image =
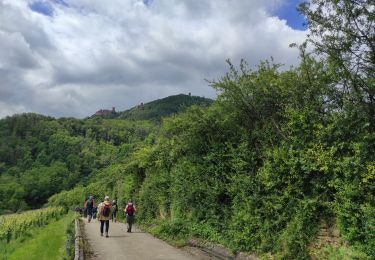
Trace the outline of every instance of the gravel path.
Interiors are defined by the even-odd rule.
[[[86,236],[93,252],[92,259],[96,260],[98,259],[103,260],[107,259],[116,260],[124,259],[135,260],[161,259],[166,260],[181,260],[214,259],[201,252],[194,250],[188,250],[189,252],[173,247],[165,242],[139,230],[135,226],[132,233],[127,233],[125,224],[117,222],[117,223],[110,222],[109,229],[109,238],[103,237],[100,236],[100,222],[94,219],[90,224],[84,218]]]

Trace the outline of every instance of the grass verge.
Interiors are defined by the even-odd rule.
[[[36,259],[40,260],[45,259],[71,259],[71,257],[67,251],[67,248],[70,248],[69,236],[67,233],[75,215],[72,212],[56,222],[53,222],[41,228],[31,228],[26,234],[20,238],[10,242],[9,244],[2,244],[0,246],[4,248],[2,255],[2,259],[13,260],[29,260]]]

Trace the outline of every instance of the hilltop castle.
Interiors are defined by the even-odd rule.
[[[112,115],[116,113],[115,108],[116,107],[112,107],[112,110],[105,109],[101,109],[97,111],[94,115],[99,116],[107,116]]]

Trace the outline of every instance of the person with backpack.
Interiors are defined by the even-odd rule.
[[[98,207],[98,219],[101,223],[100,228],[100,235],[103,236],[103,232],[104,226],[105,224],[105,234],[107,238],[109,237],[108,235],[109,225],[109,221],[112,217],[112,205],[110,201],[108,196],[106,196],[105,195],[104,202],[100,203]]]
[[[132,200],[129,200],[124,210],[124,211],[126,215],[126,220],[128,224],[128,227],[127,232],[131,233],[132,225],[134,222],[134,217],[136,210],[135,206],[132,202]]]
[[[88,200],[86,200],[85,205],[85,209],[87,213],[88,219],[88,223],[90,223],[92,218],[93,213],[93,209],[95,205],[95,201],[93,197],[94,196],[89,196]]]
[[[112,222],[114,221],[116,223],[117,214],[118,208],[117,209],[117,204],[116,200],[113,200],[112,203],[112,210],[113,208],[112,213]]]

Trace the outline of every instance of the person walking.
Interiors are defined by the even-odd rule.
[[[105,196],[104,201],[98,205],[98,219],[101,223],[100,228],[100,235],[103,236],[103,231],[105,225],[105,235],[108,239],[109,223],[109,221],[112,217],[112,205],[110,201],[108,196]]]
[[[90,197],[86,197],[84,202],[83,209],[83,217],[86,218],[87,218],[87,209],[86,205],[89,198]]]
[[[117,214],[118,209],[117,205],[117,202],[118,201],[114,200],[112,202],[112,210],[113,208],[112,213],[112,222],[115,222],[116,224]]]
[[[93,209],[95,205],[95,201],[93,197],[94,196],[89,196],[85,203],[85,208],[88,218],[88,223],[90,223],[92,218],[93,213]]]
[[[133,200],[129,200],[124,210],[124,211],[126,215],[126,220],[128,224],[128,227],[127,232],[131,233],[132,225],[134,222],[134,218],[136,210],[135,206],[132,201]]]

